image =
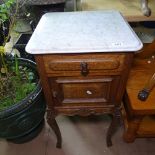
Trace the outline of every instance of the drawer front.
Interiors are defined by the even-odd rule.
[[[81,55],[83,54],[69,55],[47,55],[43,56],[44,63],[45,65],[45,69],[47,73],[55,75],[69,76],[74,75],[83,75],[81,76],[94,75],[92,74],[97,73],[101,74],[104,72],[109,72],[109,71],[113,72],[117,72],[122,71],[125,58],[125,55],[123,54],[110,54],[104,53],[106,54],[89,54]]]
[[[68,105],[75,104],[73,105],[84,104],[89,104],[87,105],[94,104],[103,105],[112,104],[115,99],[116,91],[118,85],[119,77],[115,76],[105,76],[105,77],[98,78],[100,77],[94,79],[92,78],[84,79],[86,78],[66,78],[50,79],[51,84],[52,94],[57,105],[65,105],[63,106],[70,104]]]

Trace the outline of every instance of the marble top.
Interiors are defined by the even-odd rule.
[[[115,11],[81,11],[77,12],[66,12],[48,13],[43,16],[37,26],[33,34],[26,47],[26,52],[33,54],[71,53],[79,53],[102,52],[132,52],[140,50],[143,46],[140,40],[135,33],[122,16],[119,12]]]

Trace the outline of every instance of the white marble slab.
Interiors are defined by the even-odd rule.
[[[26,47],[26,51],[29,53],[34,54],[60,53],[78,53],[99,52],[130,52],[137,51],[142,48],[142,43],[134,32],[128,24],[124,19],[119,12],[115,11],[83,11],[81,12],[72,12],[48,13],[43,16],[33,34]]]

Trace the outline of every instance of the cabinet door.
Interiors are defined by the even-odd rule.
[[[77,105],[107,105],[114,104],[115,97],[117,90],[119,80],[119,76],[103,76],[105,77],[85,78],[73,78],[75,77],[69,78],[51,78],[50,81],[51,85],[52,93],[54,100],[56,106],[60,106]]]

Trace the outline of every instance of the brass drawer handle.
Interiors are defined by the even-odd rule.
[[[81,62],[80,67],[81,71],[81,75],[86,76],[89,74],[88,65],[86,62]]]

